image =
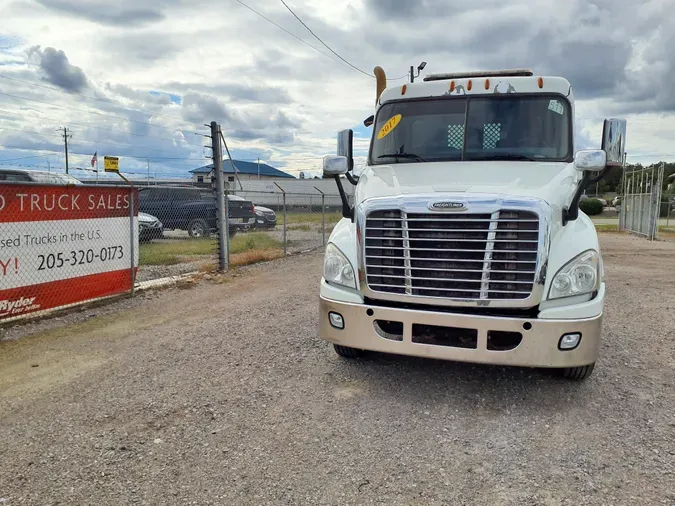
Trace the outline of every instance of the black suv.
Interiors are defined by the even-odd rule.
[[[217,228],[215,199],[212,193],[191,187],[164,187],[158,186],[139,188],[139,210],[157,217],[162,223],[165,229],[173,229],[186,230],[191,237],[205,237]],[[253,203],[245,200],[241,201],[228,201],[230,235],[234,235],[239,230],[246,229],[255,223],[255,215]]]

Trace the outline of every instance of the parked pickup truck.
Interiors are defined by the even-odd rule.
[[[186,230],[191,237],[203,237],[215,231],[217,227],[216,214],[216,203],[212,194],[193,187],[158,187],[147,187],[139,189],[139,197],[140,211],[153,215],[161,221],[165,229],[171,229]],[[228,205],[229,210],[230,236],[234,235],[238,231],[248,228],[255,223],[255,214],[252,202],[244,200],[229,200]]]

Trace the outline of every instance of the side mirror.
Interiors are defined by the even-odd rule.
[[[607,153],[603,150],[581,150],[576,152],[574,159],[574,165],[576,169],[581,172],[596,172],[604,170],[607,165]]]
[[[363,121],[364,126],[369,127],[373,124],[374,120],[374,115],[372,115],[367,118]]]
[[[603,128],[602,147],[606,154],[606,167],[622,167],[624,163],[624,159],[626,136],[626,125],[627,123],[625,119],[605,119]]]
[[[337,155],[346,157],[348,164],[348,171],[353,169],[353,130],[349,129],[339,131],[337,141]]]
[[[323,157],[323,173],[324,177],[332,177],[346,174],[348,172],[349,166],[348,160],[346,156],[337,155],[328,155]]]

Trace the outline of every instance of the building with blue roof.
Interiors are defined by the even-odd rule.
[[[295,179],[293,175],[282,171],[262,162],[252,162],[237,160],[235,158],[234,163],[237,170],[237,174],[240,180],[275,179]],[[189,171],[193,176],[193,182],[199,184],[210,184],[213,168],[213,164],[209,164]],[[236,180],[230,159],[223,160],[223,172],[225,176],[225,182],[233,182]]]

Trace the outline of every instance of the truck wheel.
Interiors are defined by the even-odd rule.
[[[583,380],[587,378],[592,374],[595,364],[593,363],[588,365],[579,367],[574,367],[566,368],[562,369],[562,374],[564,378],[572,380],[579,381]]]
[[[189,222],[188,227],[188,232],[191,237],[195,238],[204,237],[208,235],[208,227],[207,223],[203,220],[199,219],[196,219]]]
[[[342,357],[349,358],[356,358],[362,355],[362,350],[354,348],[337,345],[335,343],[334,348],[336,353]]]

